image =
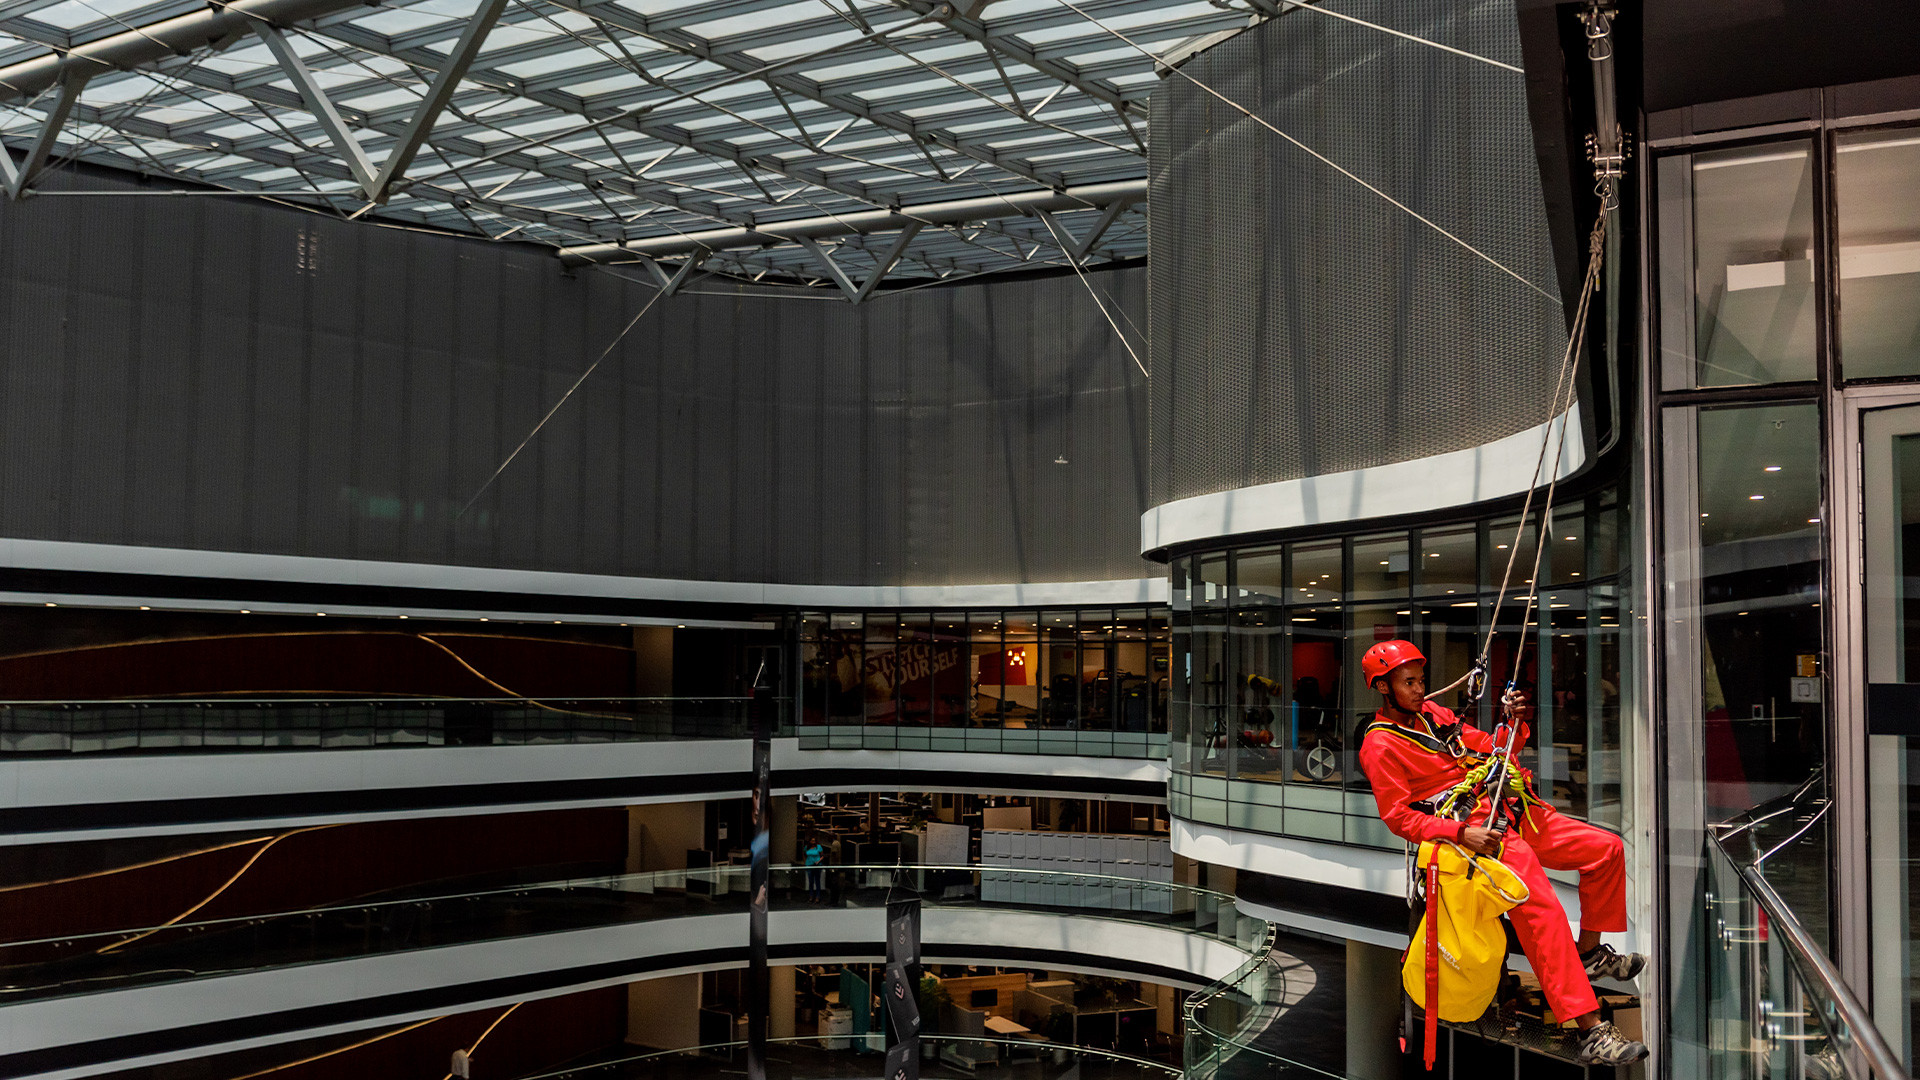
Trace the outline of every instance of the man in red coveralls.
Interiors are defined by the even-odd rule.
[[[1587,1063],[1623,1065],[1644,1058],[1647,1049],[1600,1020],[1590,979],[1600,976],[1628,980],[1644,968],[1644,955],[1621,955],[1601,942],[1601,933],[1626,931],[1623,844],[1617,835],[1565,816],[1530,798],[1517,808],[1505,838],[1486,827],[1492,803],[1484,798],[1465,821],[1435,815],[1434,808],[1496,744],[1489,734],[1461,723],[1450,710],[1427,701],[1426,659],[1411,642],[1396,640],[1376,644],[1362,657],[1362,672],[1384,700],[1374,722],[1368,727],[1360,753],[1361,766],[1372,786],[1381,818],[1390,830],[1407,841],[1450,840],[1477,854],[1496,857],[1526,881],[1531,897],[1508,915],[1556,1018],[1574,1021],[1580,1032],[1580,1058]],[[1577,946],[1558,898],[1544,872],[1547,868],[1579,871],[1581,930]]]

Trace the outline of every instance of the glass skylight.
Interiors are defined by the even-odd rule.
[[[50,158],[57,169],[74,159],[168,179],[184,189],[210,185],[284,194],[289,200],[413,225],[563,247],[667,242],[719,229],[965,200],[1145,179],[1145,102],[1159,80],[1149,60],[1058,0],[991,0],[975,20],[923,18],[940,5],[914,0],[507,0],[395,191],[369,208],[352,165],[308,97],[318,87],[376,172],[410,128],[416,111],[478,8],[478,0],[315,0],[278,30],[306,70],[296,79],[248,24],[211,46],[196,40],[185,57],[155,47],[144,62],[91,75]],[[86,41],[150,38],[166,19],[207,9],[177,0],[14,0],[0,7],[0,129],[17,152],[33,141],[60,93],[44,81],[20,93],[7,73]],[[977,220],[926,226],[913,237],[896,274],[928,277],[1070,262],[1044,223],[999,209]],[[1250,24],[1258,15],[1250,1],[1075,0],[1095,18],[1159,49]],[[825,275],[812,251],[790,242],[712,251],[722,272],[823,282]],[[1144,256],[1143,202],[1133,202],[1087,256],[1095,263]],[[840,239],[837,257],[858,281],[895,241],[885,233]],[[1060,210],[1056,222],[1077,237],[1101,216],[1097,208]]]

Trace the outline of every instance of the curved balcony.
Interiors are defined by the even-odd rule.
[[[394,899],[220,920],[188,921],[52,939],[0,943],[0,1076],[27,1076],[131,1067],[622,983],[649,976],[741,966],[747,962],[747,869],[729,867],[532,883],[510,888]],[[806,905],[803,867],[772,869],[769,953],[779,963],[841,962],[882,956],[882,907],[896,878],[924,892],[923,955],[933,963],[1007,963],[1083,971],[1199,988],[1237,971],[1269,933],[1268,923],[1240,915],[1232,897],[1193,886],[1096,875],[971,866],[829,867],[834,903]],[[1296,998],[1312,988],[1310,970],[1288,981],[1284,995]]]
[[[745,797],[750,787],[752,709],[775,709],[775,787],[781,793],[913,789],[1164,801],[1165,760],[1103,747],[995,741],[887,748],[805,750],[787,725],[791,701],[737,697],[667,698],[499,698],[288,698],[71,702],[0,702],[0,845],[411,817]]]

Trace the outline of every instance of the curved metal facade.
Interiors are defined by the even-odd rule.
[[[710,581],[900,586],[1142,579],[1162,572],[1136,554],[1137,521],[1145,506],[1145,379],[1075,275],[882,294],[857,307],[815,296],[762,297],[709,278],[656,305],[477,501],[487,478],[656,293],[652,287],[604,271],[570,272],[545,250],[389,229],[229,198],[52,197],[0,206],[0,537]],[[1136,267],[1088,275],[1135,322],[1144,308],[1145,272]],[[138,182],[59,172],[45,186],[135,192]]]
[[[1167,77],[1154,98],[1150,201],[1152,503],[1417,459],[1485,444],[1545,423],[1566,335],[1521,73],[1311,12],[1296,11],[1216,44]],[[1522,48],[1510,0],[1368,1],[1342,11],[1517,68]],[[1401,209],[1202,88],[1196,79],[1405,205]]]

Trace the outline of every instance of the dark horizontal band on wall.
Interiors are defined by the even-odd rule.
[[[559,989],[692,967],[746,965],[749,951],[744,942],[737,947],[697,950],[467,983],[436,989],[345,1001],[270,1014],[100,1040],[79,1045],[0,1056],[0,1078],[29,1076],[64,1069],[77,1069],[253,1039],[297,1034],[311,1029],[374,1020],[379,1017],[424,1012],[455,1012],[504,999],[524,1000]],[[1071,970],[1093,961],[1102,970],[1121,971],[1164,984],[1191,987],[1200,983],[1192,973],[1120,957],[1093,957],[1052,949],[933,944],[923,947],[928,954],[961,960]],[[880,935],[869,941],[798,942],[769,947],[769,959],[777,961],[827,956],[878,957],[885,951]],[[874,911],[875,931],[882,931],[882,911]]]
[[[647,799],[657,801],[662,795],[688,798],[744,798],[750,788],[750,773],[740,771],[694,775],[580,779],[362,790],[300,792],[194,799],[169,799],[26,807],[0,811],[0,833],[28,835],[73,830],[122,828],[157,823],[219,826],[259,820],[347,814],[464,809],[479,807],[511,809],[515,806]]]
[[[1389,934],[1404,935],[1409,932],[1407,904],[1403,898],[1324,883],[1287,878],[1243,870],[1236,876],[1235,893],[1238,898],[1258,907],[1299,914],[1314,918]]]
[[[960,788],[985,791],[1028,790],[1111,795],[1144,801],[1165,802],[1167,785],[1163,782],[1049,773],[1038,767],[1051,755],[1027,755],[1037,764],[1034,772],[1022,775],[999,772],[957,772],[947,769],[925,772],[907,769],[825,768],[775,771],[772,786],[785,790],[832,790],[854,788],[916,790],[911,784],[932,784],[939,789]]]

